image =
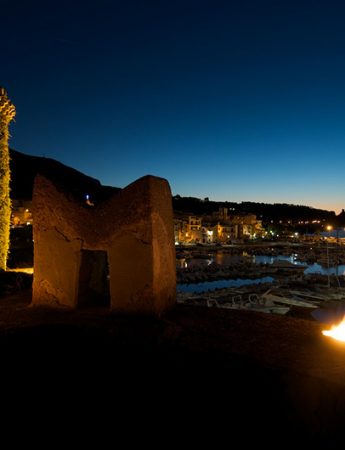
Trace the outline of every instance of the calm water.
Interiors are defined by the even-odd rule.
[[[201,292],[211,290],[233,287],[238,287],[246,285],[265,283],[270,283],[275,280],[271,277],[267,276],[262,278],[256,279],[244,279],[222,280],[208,281],[199,283],[181,284],[177,284],[177,291],[182,292]]]
[[[305,266],[304,274],[315,274],[330,275],[345,276],[345,265],[341,265],[328,268],[324,267],[317,263],[310,264],[303,262],[297,261],[297,255],[294,254],[289,256],[282,256],[284,255],[275,256],[255,255],[251,257],[253,262],[257,264],[271,264],[278,260],[283,260],[288,261],[298,266]],[[179,284],[177,286],[177,291],[184,292],[199,292],[230,287],[238,287],[251,284],[273,282],[273,277],[265,277],[260,279],[250,279],[220,280],[199,283]],[[192,259],[188,262],[188,267],[208,265],[215,261],[218,264],[231,264],[244,259],[242,256],[235,256],[223,254],[216,254],[214,258]],[[179,267],[185,267],[185,263],[184,260],[179,260]]]
[[[309,264],[305,262],[301,262],[296,260],[297,255],[292,255],[290,256],[279,256],[275,257],[271,256],[254,256],[254,263],[261,264],[259,263],[272,264],[276,260],[286,260],[298,266],[305,266],[304,274],[309,274],[318,273],[324,275],[332,275],[345,276],[345,265],[340,265],[328,268],[320,265],[321,264],[315,263]]]

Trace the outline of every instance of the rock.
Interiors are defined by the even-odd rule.
[[[173,235],[173,216],[170,187],[166,180],[151,176],[146,176],[134,182],[102,203],[92,207],[73,198],[70,194],[43,176],[38,175],[35,180],[33,200],[34,274],[32,304],[37,305],[47,304],[58,306],[79,307],[89,294],[90,286],[99,293],[105,280],[100,274],[95,275],[92,265],[97,268],[95,257],[102,261],[102,267],[106,267],[105,258],[109,261],[110,305],[112,309],[123,312],[160,314],[174,305],[176,292],[175,250]],[[89,272],[88,278],[93,277],[94,281],[89,285],[82,272]]]

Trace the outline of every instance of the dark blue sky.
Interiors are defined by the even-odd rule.
[[[232,0],[117,1],[105,0],[13,1],[1,0],[1,56],[0,85],[4,86],[17,109],[16,121],[11,127],[11,147],[28,154],[54,158],[100,180],[104,184],[122,187],[147,173],[167,178],[174,194],[208,197],[213,200],[277,202],[301,204],[339,211],[344,207],[345,123],[345,2],[329,0]]]

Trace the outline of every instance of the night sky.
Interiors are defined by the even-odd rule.
[[[5,87],[17,110],[16,122],[11,125],[11,147],[24,153],[54,158],[100,180],[102,184],[123,187],[143,175],[150,174],[167,178],[174,194],[219,200],[302,204],[340,212],[345,206],[344,192],[345,140],[345,2],[329,0],[247,0],[230,1],[207,0],[116,1],[106,0],[30,1],[0,0],[1,10],[0,85]]]

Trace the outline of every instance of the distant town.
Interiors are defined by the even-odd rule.
[[[219,207],[218,210],[197,215],[189,212],[174,209],[174,236],[176,245],[209,245],[213,244],[224,245],[260,240],[310,241],[327,240],[337,243],[345,242],[344,211],[336,217],[333,213],[320,210],[320,218],[305,219],[305,214],[301,214],[301,218],[295,217],[297,205],[294,210],[294,214],[290,217],[274,218],[266,217],[264,221],[262,217],[258,218],[256,214],[235,211],[235,208]],[[13,199],[12,204],[12,214],[11,219],[12,227],[18,227],[31,226],[33,222],[32,209],[32,200]],[[86,194],[84,203],[91,205],[90,198]],[[174,202],[175,208],[178,201],[175,197]],[[310,208],[311,213],[315,214],[314,210]],[[287,211],[290,206],[286,205]],[[300,207],[304,211],[305,207]]]
[[[340,242],[344,241],[345,214],[344,209],[338,216],[332,211],[322,210],[300,205],[280,204],[271,204],[248,202],[239,203],[210,201],[207,197],[203,200],[191,197],[182,197],[178,195],[173,197],[175,244],[218,244],[222,245],[259,240],[278,240],[291,241],[327,239]]]
[[[332,211],[319,209],[307,206],[282,203],[268,204],[269,203],[217,201],[211,200],[207,197],[202,199],[177,195],[172,195],[172,201],[174,216],[174,236],[176,245],[225,245],[248,242],[277,240],[292,241],[316,241],[325,239],[339,243],[343,242],[345,238],[345,210],[337,215]],[[11,222],[13,230],[32,225],[32,193],[35,176],[38,172],[57,182],[87,206],[96,205],[120,189],[115,187],[102,186],[99,181],[59,162],[49,158],[27,155],[11,149],[10,153],[11,173],[11,191],[12,211]]]

